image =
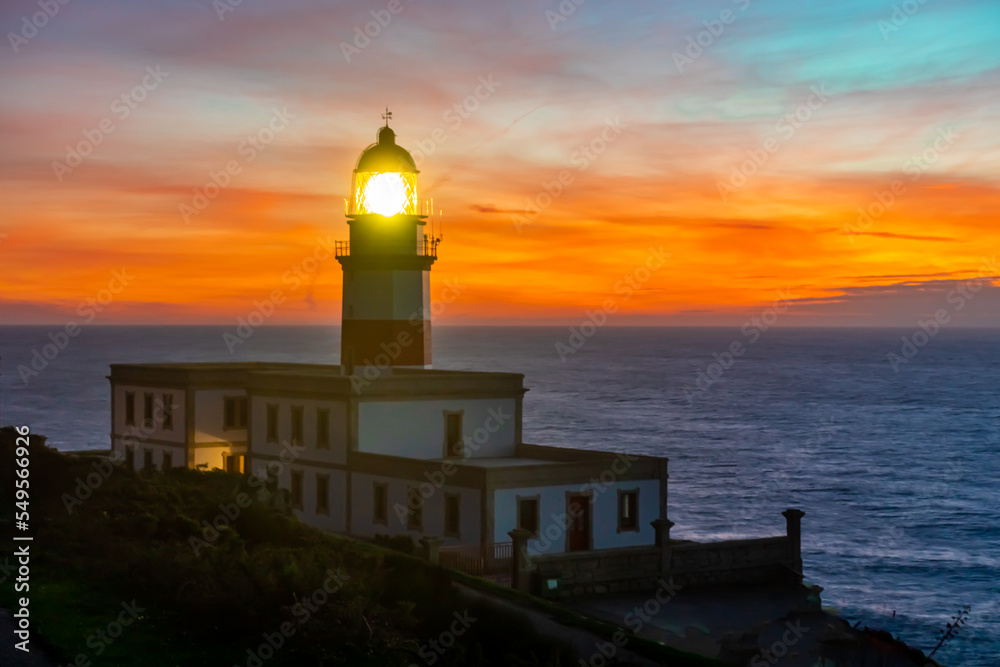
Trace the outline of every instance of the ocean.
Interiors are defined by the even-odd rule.
[[[884,629],[925,652],[934,647],[947,622],[966,604],[971,609],[966,626],[934,656],[946,666],[1000,666],[1000,331],[946,328],[930,336],[910,330],[872,329],[600,328],[575,335],[566,327],[437,327],[434,331],[434,361],[437,368],[522,372],[525,376],[524,440],[533,443],[670,456],[669,508],[674,537],[701,541],[783,534],[785,507],[803,509],[803,558],[807,582],[823,586],[823,603],[853,623]],[[62,327],[0,327],[2,422],[28,425],[60,450],[109,447],[109,363],[248,360],[338,363],[338,327],[262,327],[230,354],[221,334],[235,327],[86,327],[33,376],[17,370],[30,367],[34,351],[52,356],[57,347],[43,348]]]

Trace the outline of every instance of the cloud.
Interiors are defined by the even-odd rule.
[[[479,213],[500,213],[523,214],[524,210],[506,209],[500,209],[493,205],[488,205],[472,204],[469,208]]]
[[[957,242],[958,239],[946,237],[934,236],[929,236],[906,234],[899,234],[887,232],[860,232],[856,235],[865,236],[872,236],[884,238],[891,238],[908,240],[925,241]]]
[[[275,286],[318,236],[347,239],[343,209],[357,155],[372,139],[387,104],[401,145],[419,151],[438,128],[446,134],[421,163],[420,194],[445,211],[446,240],[431,279],[459,278],[473,286],[447,317],[544,319],[553,312],[570,318],[600,302],[653,245],[663,245],[674,257],[623,309],[622,321],[682,321],[756,308],[780,288],[798,284],[817,308],[835,298],[865,313],[824,307],[818,321],[877,322],[888,312],[904,319],[921,292],[891,287],[900,304],[865,305],[878,295],[850,290],[888,280],[969,275],[965,268],[997,252],[1000,154],[1000,53],[991,48],[1000,27],[976,4],[927,6],[887,42],[875,27],[885,8],[853,4],[832,9],[786,2],[753,4],[681,75],[668,56],[716,14],[700,3],[638,1],[623,13],[616,5],[584,4],[553,32],[542,8],[514,3],[404,2],[404,9],[348,64],[341,50],[380,6],[300,0],[277,5],[246,0],[220,20],[210,3],[96,1],[66,5],[21,52],[0,60],[0,75],[10,93],[0,100],[0,190],[6,214],[0,226],[4,311],[24,322],[62,311],[122,264],[145,270],[130,292],[129,317],[230,321]],[[826,82],[833,97],[779,147],[725,203],[716,186],[776,132],[776,122],[803,103],[811,86]],[[316,274],[310,305],[299,295],[289,318],[337,321],[341,273],[332,262]],[[177,213],[232,159],[242,171],[187,225]],[[51,168],[109,116],[116,126],[64,180],[58,183]],[[122,119],[110,105],[141,82],[145,66],[159,64],[171,75]],[[906,188],[864,234],[848,239],[842,231],[898,178]],[[239,147],[262,130],[275,107],[286,107],[297,119],[249,161]],[[954,127],[961,138],[915,178],[905,170],[909,160],[924,154],[942,127]],[[565,170],[573,179],[518,235],[512,222]],[[618,117],[629,127],[582,169],[578,151],[598,141],[607,119]],[[492,74],[503,85],[455,123],[447,114],[474,94],[480,78]],[[0,11],[5,25],[18,26],[25,11],[7,3]]]

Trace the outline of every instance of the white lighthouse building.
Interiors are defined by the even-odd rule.
[[[559,576],[576,571],[580,590],[638,590],[680,563],[697,570],[693,548],[672,550],[667,515],[667,458],[528,444],[522,438],[523,374],[432,370],[429,283],[438,243],[424,232],[425,214],[417,197],[417,170],[410,153],[395,143],[395,133],[386,125],[357,161],[347,213],[351,239],[338,244],[338,258],[343,268],[343,321],[340,365],[277,363],[192,363],[112,364],[109,378],[112,392],[111,445],[134,471],[172,467],[216,468],[255,476],[285,490],[296,517],[319,528],[364,538],[407,535],[426,544],[443,544],[442,558],[448,550],[488,561],[511,544],[512,533],[523,541],[553,591]],[[802,569],[789,542],[753,546],[757,567]],[[717,555],[712,562],[739,562],[740,554]]]

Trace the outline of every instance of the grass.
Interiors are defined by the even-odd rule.
[[[178,665],[258,665],[251,655],[284,625],[292,631],[277,650],[260,654],[265,665],[439,666],[480,665],[566,666],[578,664],[570,648],[538,634],[524,616],[487,601],[468,602],[452,583],[456,579],[523,604],[531,604],[570,624],[610,637],[615,627],[585,618],[555,605],[434,567],[413,556],[307,527],[290,516],[281,493],[261,494],[240,475],[179,469],[146,475],[117,469],[69,513],[65,502],[94,469],[94,460],[60,454],[38,441],[31,444],[31,614],[34,643],[40,640],[65,664],[169,666]],[[232,507],[241,492],[254,499],[218,536],[192,547],[192,538],[205,538],[204,528],[221,517],[220,505]],[[13,466],[0,468],[0,525],[13,529]],[[637,637],[633,647],[645,646],[670,665],[705,665],[711,662]],[[435,652],[428,647],[465,611],[476,619],[445,652]],[[117,633],[116,618],[132,600],[144,611],[114,639],[102,640],[97,631]],[[14,433],[7,428],[0,433],[0,454],[5,462],[14,459]],[[17,596],[8,582],[0,586],[0,605],[14,609]],[[329,573],[345,575],[337,588]],[[0,561],[10,554],[9,541],[0,552]],[[324,582],[336,592],[321,594]]]

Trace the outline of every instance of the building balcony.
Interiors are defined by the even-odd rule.
[[[437,249],[441,239],[433,239],[426,236],[421,240],[412,244],[398,245],[380,245],[372,247],[366,247],[364,251],[357,251],[352,255],[350,241],[335,241],[335,258],[356,256],[391,255],[407,255],[424,256],[437,259]]]
[[[413,199],[407,197],[400,213],[404,215],[410,215],[422,218],[432,217],[434,213],[433,199]],[[375,215],[375,209],[366,201],[357,197],[349,199],[344,198],[345,210],[345,215],[351,218],[366,215]]]

